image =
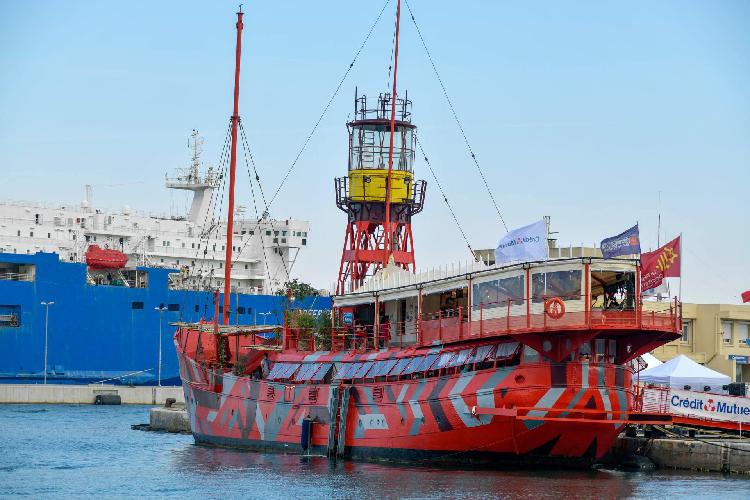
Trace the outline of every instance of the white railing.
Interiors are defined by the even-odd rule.
[[[28,273],[0,273],[0,280],[21,281],[33,281],[32,276]]]

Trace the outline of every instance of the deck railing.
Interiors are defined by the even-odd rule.
[[[563,300],[565,311],[561,314],[555,314],[546,307],[549,298],[509,299],[503,304],[495,303],[481,304],[469,311],[464,306],[425,314],[415,320],[400,322],[387,322],[376,325],[353,324],[330,329],[330,340],[313,329],[288,328],[286,334],[284,348],[304,351],[353,349],[364,351],[390,346],[422,346],[522,333],[538,333],[592,329],[603,330],[643,330],[680,332],[682,327],[681,304],[676,300],[666,303],[650,303],[646,308],[643,303],[628,307],[619,306],[606,308],[587,305],[586,297]]]

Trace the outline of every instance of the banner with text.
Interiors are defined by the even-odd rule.
[[[638,223],[636,225],[620,234],[601,241],[600,247],[604,258],[608,259],[619,256],[637,254],[641,253],[639,237],[639,232]]]
[[[547,228],[544,219],[534,223],[511,231],[504,237],[500,241],[495,251],[495,260],[496,264],[505,264],[513,262],[522,262],[547,260],[548,256]]]
[[[641,288],[644,292],[661,285],[665,277],[680,277],[681,273],[681,252],[680,243],[681,237],[678,237],[653,252],[646,252],[641,254]]]
[[[746,423],[750,424],[750,398],[744,397],[737,397],[672,389],[666,402],[668,409],[671,413],[691,417]]]

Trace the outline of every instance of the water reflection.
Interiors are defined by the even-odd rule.
[[[273,495],[275,486],[313,496],[403,498],[582,498],[614,499],[631,497],[634,492],[633,482],[620,473],[612,471],[595,471],[487,470],[461,470],[427,466],[410,466],[345,461],[334,462],[324,457],[303,457],[298,455],[268,454],[193,445],[185,448],[174,454],[172,466],[176,472],[194,477],[230,476],[236,479],[241,476],[243,483],[256,485],[254,491]]]

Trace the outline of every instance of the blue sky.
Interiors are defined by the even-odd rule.
[[[750,1],[518,2],[494,1],[453,2],[410,0],[415,14],[508,226],[517,227],[549,215],[563,245],[591,244],[639,222],[644,250],[656,245],[658,199],[661,192],[662,240],[684,233],[684,298],[691,301],[738,302],[740,290],[750,289],[750,222]],[[184,211],[186,198],[163,189],[164,174],[188,163],[187,137],[194,127],[206,138],[204,161],[217,164],[231,107],[235,9],[234,2],[102,2],[66,1],[26,2],[0,0],[0,170],[3,175],[0,198],[79,202],[86,182],[94,185],[95,204],[113,209],[128,205],[135,209],[164,213]],[[246,2],[241,101],[241,113],[266,192],[275,190],[384,2],[347,1]],[[334,207],[333,177],[346,175],[347,122],[355,89],[372,96],[386,87],[395,5],[393,0],[271,211],[274,216],[306,218],[312,222],[310,246],[294,268],[299,277],[325,288],[336,279],[346,217]],[[414,119],[429,158],[475,248],[494,247],[504,232],[463,143],[409,18],[403,17],[399,85],[414,100]],[[423,161],[417,161],[416,174],[429,182],[426,208],[414,221],[418,267],[429,267],[468,258],[467,250]],[[251,207],[247,177],[238,175],[241,203]]]

